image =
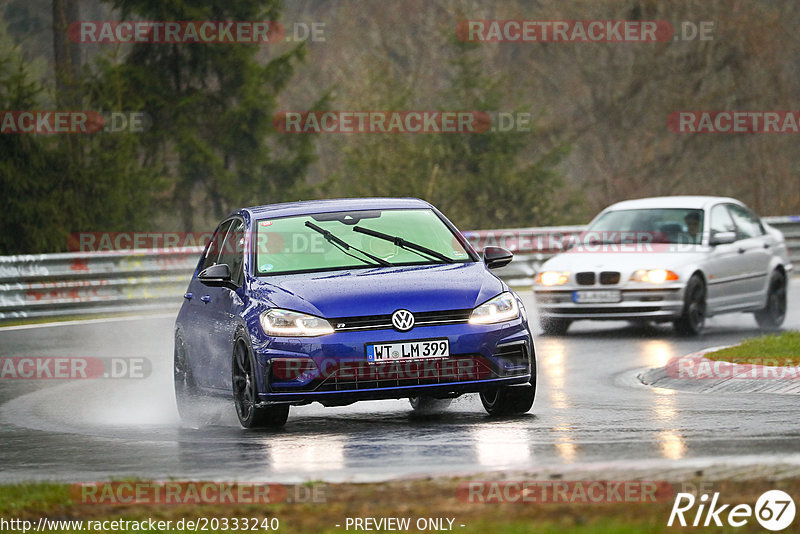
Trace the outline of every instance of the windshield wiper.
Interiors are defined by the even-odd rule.
[[[305,226],[319,233],[329,242],[351,257],[369,265],[373,265],[377,264],[385,267],[387,266],[391,266],[391,263],[349,244],[338,237],[309,221],[305,221]],[[373,262],[371,262],[347,252],[351,249],[354,250],[369,258]]]
[[[398,236],[394,236],[358,226],[354,226],[353,231],[394,243],[398,247],[408,250],[424,257],[423,254],[433,257],[445,263],[454,263],[454,260],[436,251],[413,242],[408,241]]]

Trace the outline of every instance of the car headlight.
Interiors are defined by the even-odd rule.
[[[324,335],[333,333],[334,330],[328,321],[322,318],[302,313],[274,308],[268,310],[261,314],[260,321],[263,329],[266,334],[274,336],[289,336],[293,337],[298,336],[307,337]]]
[[[515,296],[509,292],[504,292],[473,309],[472,313],[469,319],[469,323],[474,324],[492,324],[515,319],[519,317],[519,307]]]
[[[546,286],[553,286],[566,284],[569,280],[570,271],[545,271],[538,274],[536,278],[536,283]]]
[[[673,281],[679,279],[678,275],[672,271],[663,269],[653,269],[649,270],[638,270],[634,272],[630,279],[632,281],[643,282],[647,282],[659,284],[668,281]]]

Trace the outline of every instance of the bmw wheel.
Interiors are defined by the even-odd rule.
[[[700,334],[704,327],[706,316],[706,290],[704,282],[700,275],[696,274],[690,278],[685,291],[684,308],[681,317],[673,323],[675,329],[680,335],[694,336]]]
[[[786,315],[787,301],[787,283],[786,276],[779,271],[774,271],[770,278],[767,295],[767,302],[765,308],[754,313],[757,322],[760,327],[766,329],[776,329],[780,327],[784,321]]]

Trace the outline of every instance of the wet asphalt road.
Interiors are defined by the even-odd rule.
[[[697,394],[650,388],[639,383],[636,376],[642,369],[664,365],[669,359],[711,346],[727,345],[760,334],[751,315],[738,314],[711,319],[703,337],[688,339],[677,337],[669,326],[635,328],[620,322],[574,324],[566,337],[535,337],[540,377],[534,409],[526,416],[496,420],[487,418],[476,394],[457,399],[445,413],[415,417],[406,401],[372,401],[332,409],[314,405],[293,408],[285,430],[270,432],[246,432],[239,427],[232,406],[220,405],[218,423],[198,429],[180,427],[173,399],[171,372],[173,318],[166,316],[15,330],[0,330],[0,356],[45,356],[146,357],[153,363],[153,374],[148,379],[56,381],[1,381],[0,392],[0,482],[27,480],[83,481],[135,476],[145,479],[177,478],[297,482],[306,480],[365,481],[424,475],[456,475],[479,471],[520,470],[592,465],[681,467],[735,461],[800,463],[800,427],[797,396],[768,394]],[[786,328],[800,329],[800,279],[794,279]],[[535,315],[531,293],[522,293],[529,310]]]

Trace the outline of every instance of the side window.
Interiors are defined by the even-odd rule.
[[[210,243],[205,252],[205,255],[200,267],[199,272],[217,263],[222,249],[222,244],[230,226],[233,221],[231,219],[220,224],[211,239]]]
[[[764,234],[763,228],[758,218],[748,210],[738,205],[729,205],[728,208],[737,227],[738,231],[738,238],[743,239],[760,236]]]
[[[243,265],[244,249],[245,227],[244,220],[235,219],[228,232],[222,247],[219,263],[225,263],[230,267],[232,280],[236,284],[241,286],[243,282]]]
[[[728,232],[736,232],[736,227],[728,211],[724,205],[716,205],[711,209],[710,228],[710,234],[712,237],[719,233]]]

